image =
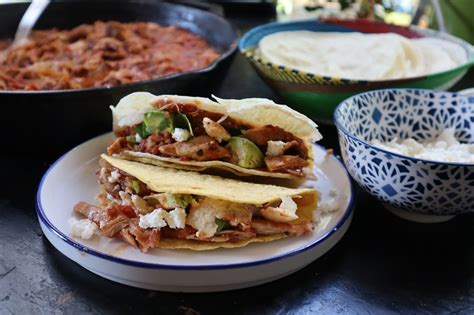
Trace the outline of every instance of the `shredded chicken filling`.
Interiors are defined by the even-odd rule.
[[[303,168],[308,167],[308,150],[304,142],[300,139],[278,127],[270,125],[258,128],[240,124],[236,121],[226,116],[198,109],[194,104],[180,104],[165,100],[154,104],[154,110],[144,114],[144,121],[134,126],[125,126],[115,132],[117,138],[108,148],[108,153],[112,155],[125,150],[150,153],[154,155],[197,161],[212,161],[217,160],[236,164],[242,167],[274,172],[287,173],[297,176],[304,176]],[[183,126],[183,120],[189,123]]]
[[[101,168],[97,173],[104,190],[98,197],[99,207],[80,202],[74,207],[74,211],[86,217],[97,225],[100,233],[108,237],[120,239],[145,252],[152,248],[159,247],[160,238],[169,238],[215,242],[234,242],[267,234],[286,233],[290,235],[301,235],[312,230],[311,223],[290,224],[292,220],[296,219],[296,204],[291,197],[282,197],[281,202],[274,202],[259,207],[247,204],[242,204],[199,196],[152,192],[146,185],[135,178],[113,167],[101,159]]]

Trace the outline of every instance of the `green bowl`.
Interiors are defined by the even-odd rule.
[[[319,122],[332,124],[333,113],[337,105],[346,99],[354,95],[371,90],[386,88],[420,88],[440,90],[448,89],[461,79],[474,63],[474,49],[470,44],[463,40],[447,34],[428,29],[421,29],[413,26],[408,28],[391,25],[376,21],[360,20],[345,20],[330,19],[318,21],[313,20],[283,23],[270,23],[253,28],[242,37],[239,43],[239,48],[242,54],[248,58],[259,75],[282,99],[288,105]],[[410,38],[425,37],[437,37],[458,44],[464,48],[468,58],[466,63],[450,70],[423,76],[401,79],[372,81],[354,80],[317,75],[274,64],[257,56],[255,50],[261,38],[272,33],[296,30],[305,30],[321,32],[351,32],[380,33],[393,32]]]

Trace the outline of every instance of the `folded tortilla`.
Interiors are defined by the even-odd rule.
[[[205,250],[220,248],[233,248],[245,246],[251,243],[273,241],[292,235],[299,236],[311,231],[314,212],[317,206],[318,194],[316,190],[308,188],[296,189],[244,182],[215,176],[145,164],[104,155],[100,156],[110,168],[103,175],[104,165],[98,174],[103,189],[99,199],[102,209],[92,206],[84,208],[84,202],[75,210],[96,223],[104,236],[117,237],[146,252],[150,248]],[[168,208],[163,219],[169,225],[160,227],[168,229],[164,235],[158,226],[145,227],[140,225],[141,232],[137,233],[138,220],[156,220],[156,218],[146,218],[165,206],[161,202],[150,207],[149,198],[158,198],[159,193],[168,196],[190,196],[192,200],[178,210],[187,212],[180,220],[186,225],[170,224],[168,215],[175,211]],[[162,235],[159,240],[150,245],[144,241],[146,233],[159,233],[155,230],[161,231]],[[228,229],[223,231],[217,229],[217,219],[225,221]],[[123,207],[128,208],[122,221],[115,217]],[[281,208],[285,199],[294,205],[294,209]],[[147,192],[140,195],[133,186],[146,187]],[[188,233],[186,238],[170,237],[174,233]],[[135,232],[129,227],[135,219]],[[111,226],[111,222],[122,225],[118,229],[116,225]],[[130,208],[136,213],[130,216]],[[118,208],[111,212],[110,206]],[[115,213],[114,218],[110,217],[110,213]],[[99,218],[109,218],[101,222]]]
[[[191,104],[204,112],[211,113],[215,116],[230,119],[238,124],[253,128],[259,128],[267,126],[279,127],[300,141],[307,151],[307,156],[303,157],[307,164],[304,168],[297,169],[299,173],[282,170],[270,171],[266,166],[255,168],[243,167],[226,159],[200,160],[179,157],[158,153],[142,152],[125,148],[119,152],[122,158],[165,167],[172,167],[178,169],[197,171],[203,171],[207,169],[217,169],[231,172],[240,176],[262,176],[280,178],[288,178],[303,177],[309,174],[311,177],[313,164],[311,143],[319,140],[323,137],[318,133],[317,126],[312,120],[284,105],[279,105],[268,99],[252,98],[239,100],[215,98],[216,102],[207,98],[170,95],[157,96],[144,92],[137,92],[122,98],[116,107],[111,107],[113,112],[113,129],[116,134],[125,128],[140,125],[143,121],[144,113],[155,108],[157,103]],[[262,152],[264,156],[266,152]]]

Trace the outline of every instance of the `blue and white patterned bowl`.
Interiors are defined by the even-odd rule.
[[[420,141],[434,140],[444,128],[455,128],[456,138],[462,142],[474,142],[474,98],[453,93],[419,89],[387,89],[363,93],[347,99],[338,106],[334,115],[334,122],[337,127],[342,156],[350,174],[362,188],[384,203],[387,208],[396,214],[407,219],[420,222],[441,222],[463,213],[474,212],[474,164],[448,163],[417,159],[386,151],[371,144],[371,140],[389,141],[396,137],[402,139],[410,137]]]

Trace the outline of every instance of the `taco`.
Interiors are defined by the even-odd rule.
[[[120,239],[145,252],[152,248],[204,250],[241,247],[254,242],[267,242],[290,236],[299,236],[311,232],[313,228],[312,221],[318,198],[317,191],[309,188],[293,189],[276,186],[250,183],[203,174],[139,163],[102,155],[98,175],[101,188],[98,198],[99,207],[82,202],[74,205],[74,211],[83,215],[105,236]]]
[[[322,138],[315,123],[305,116],[284,105],[279,105],[269,100],[256,98],[237,100],[227,100],[216,98],[216,102],[206,98],[169,95],[156,96],[145,92],[137,92],[124,97],[116,107],[111,107],[113,112],[113,128],[116,139],[108,148],[109,155],[120,154],[120,158],[161,166],[187,170],[200,171],[208,169],[218,169],[228,171],[240,176],[251,175],[284,178],[305,177],[312,174],[312,143]]]

